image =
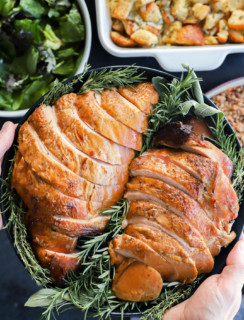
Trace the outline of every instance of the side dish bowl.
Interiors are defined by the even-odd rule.
[[[89,58],[91,48],[92,34],[92,30],[90,17],[88,9],[86,4],[84,0],[78,0],[76,1],[79,7],[83,21],[85,29],[85,38],[84,42],[83,55],[75,74],[79,74],[83,71],[84,67],[87,62]],[[29,109],[22,109],[20,110],[12,111],[8,111],[0,110],[0,117],[6,118],[10,118],[21,117],[25,115],[28,110]]]
[[[153,57],[156,59],[163,69],[173,72],[183,71],[181,64],[182,61],[190,65],[197,71],[212,70],[217,68],[221,65],[228,54],[233,53],[244,52],[244,44],[233,44],[197,46],[157,46],[153,48],[126,48],[120,47],[113,43],[110,37],[111,25],[111,20],[109,8],[106,4],[106,0],[96,0],[96,7],[97,25],[99,38],[102,45],[109,53],[118,57],[128,58],[129,57]]]
[[[239,215],[234,224],[233,225],[233,229],[236,233],[237,237],[227,248],[222,248],[221,253],[217,256],[215,260],[215,264],[214,268],[211,273],[207,275],[215,274],[220,273],[225,265],[226,259],[228,254],[240,237],[242,233],[244,222],[244,204],[242,203],[240,207]],[[34,111],[38,106],[42,104],[44,97],[40,98],[30,109],[20,122],[16,130],[14,143],[10,149],[6,154],[4,158],[2,170],[2,179],[6,179],[9,173],[11,161],[13,159],[15,151],[15,147],[17,144],[17,140],[18,132],[20,127]],[[165,72],[143,67],[138,67],[138,73],[144,72],[145,78],[149,81],[151,81],[152,77],[159,76],[164,77],[170,81],[174,78],[174,76]],[[83,80],[86,80],[92,71],[100,71],[104,69],[110,69],[115,70],[119,68],[125,68],[129,66],[115,66],[111,67],[106,67],[92,70],[86,73]],[[226,122],[225,130],[226,134],[232,134],[233,130],[227,121]],[[123,316],[129,317],[133,316],[137,316],[140,314],[137,312],[126,312]],[[5,226],[8,222],[10,213],[6,212],[3,217]],[[16,253],[20,257],[15,247],[12,235],[8,232],[9,237],[10,241],[13,246]],[[73,87],[73,92],[78,92],[81,84],[77,83]],[[217,107],[205,96],[204,98],[206,103],[214,107]],[[5,211],[6,207],[6,203],[1,202],[1,210]],[[77,78],[76,75],[65,82],[68,83]],[[120,316],[119,312],[114,311],[112,316]],[[240,150],[240,144],[236,138],[236,144]],[[3,190],[1,190],[1,198],[3,195]]]
[[[230,88],[238,86],[244,86],[244,77],[238,77],[240,78],[233,79],[221,84],[210,90],[205,93],[206,96],[210,99],[216,95]]]

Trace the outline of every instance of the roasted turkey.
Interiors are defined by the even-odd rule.
[[[129,167],[130,179],[126,187],[125,198],[129,199],[129,210],[124,224],[126,228],[122,235],[118,235],[109,243],[109,250],[112,264],[116,265],[116,271],[112,286],[116,296],[124,300],[137,301],[149,301],[158,297],[162,289],[163,282],[180,281],[186,283],[192,282],[198,274],[211,272],[214,264],[213,258],[220,253],[221,247],[226,246],[236,237],[235,233],[230,228],[239,211],[238,199],[232,187],[230,179],[233,171],[233,165],[230,159],[220,150],[203,138],[203,134],[208,135],[208,129],[204,122],[197,119],[188,119],[184,123],[178,122],[167,125],[155,135],[154,142],[159,148],[149,150],[133,160]]]
[[[70,93],[59,98],[53,106],[42,105],[36,109],[24,124],[20,127],[18,138],[18,149],[15,159],[12,181],[12,186],[20,196],[26,206],[28,211],[25,217],[25,222],[33,249],[42,266],[49,269],[55,285],[60,285],[68,272],[79,268],[75,254],[75,250],[78,238],[85,235],[96,234],[102,231],[108,221],[108,217],[100,215],[99,209],[110,207],[123,197],[125,185],[128,180],[128,166],[137,151],[141,150],[142,144],[142,134],[147,127],[147,115],[158,100],[158,93],[150,82],[140,84],[127,88],[104,90],[101,94],[91,91],[81,95]]]

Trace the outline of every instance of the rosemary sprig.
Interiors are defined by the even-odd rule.
[[[14,244],[19,255],[25,267],[37,284],[45,287],[52,282],[48,276],[49,270],[42,268],[37,260],[27,239],[27,231],[23,221],[25,213],[23,203],[19,197],[15,192],[11,190],[11,182],[10,184],[13,168],[13,159],[12,161],[8,175],[8,177],[4,180],[0,178],[1,185],[2,191],[4,188],[4,192],[1,199],[1,203],[4,203],[5,210],[1,214],[9,213],[8,223],[5,227],[13,234]]]

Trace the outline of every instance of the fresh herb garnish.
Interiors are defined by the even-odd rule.
[[[62,81],[75,74],[83,53],[84,41],[85,32],[83,22],[77,6],[70,1],[66,0],[59,1],[37,0],[1,0],[0,9],[0,110],[10,110],[26,109],[30,107],[44,94],[52,88],[55,79]]]

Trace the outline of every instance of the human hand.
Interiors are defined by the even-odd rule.
[[[4,124],[0,132],[0,175],[1,173],[1,168],[4,155],[8,149],[9,149],[13,142],[14,138],[15,129],[17,125],[13,124],[14,123],[7,121],[9,122],[4,123]],[[2,229],[3,225],[2,218],[0,214],[0,230]]]
[[[238,311],[240,307],[242,296],[242,289],[244,282],[244,238],[243,234],[241,238],[227,257],[226,265],[221,274],[217,274],[210,277],[203,282],[193,295],[192,297],[169,310],[168,310],[162,320],[232,320]]]

